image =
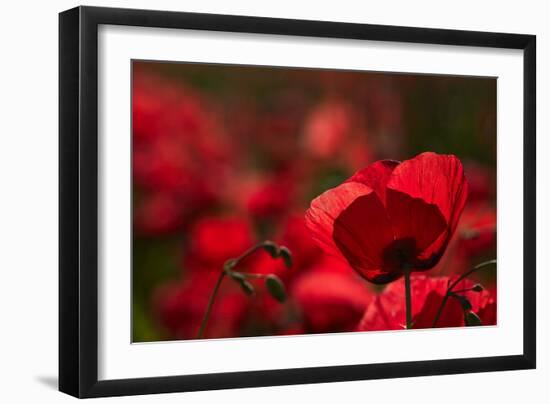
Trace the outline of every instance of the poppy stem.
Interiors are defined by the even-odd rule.
[[[438,310],[432,324],[432,328],[436,327],[438,321],[442,313],[446,303],[449,297],[454,292],[453,290],[458,284],[460,282],[464,279],[480,269],[497,263],[497,259],[493,259],[479,264],[474,267],[457,278],[453,283],[448,286],[446,293]]]
[[[268,277],[268,274],[258,274],[241,272],[242,276],[246,277],[244,278],[257,279],[264,279]]]
[[[251,247],[239,256],[236,258],[226,261],[213,290],[211,294],[197,334],[197,339],[201,339],[203,336],[218,292],[224,277],[232,272],[232,270],[240,264],[240,262],[260,249],[264,248],[273,244],[271,241],[263,241]],[[263,275],[247,274],[243,274],[244,276],[258,278],[263,277]]]
[[[211,295],[210,296],[205,313],[202,319],[200,327],[197,336],[197,340],[202,338],[207,325],[214,302],[222,282],[226,274],[226,270],[222,270],[220,274]]]
[[[412,329],[412,308],[411,293],[410,272],[410,268],[405,268],[404,272],[405,290],[406,315],[406,329]]]

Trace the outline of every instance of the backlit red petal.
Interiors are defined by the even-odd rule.
[[[413,198],[418,198],[426,203],[436,205],[447,222],[449,229],[453,232],[466,202],[467,194],[467,183],[465,179],[462,165],[459,159],[452,155],[442,155],[431,152],[425,152],[412,159],[404,161],[395,168],[387,184],[388,188],[408,195]]]
[[[438,262],[445,250],[456,228],[467,198],[468,188],[460,161],[454,155],[441,155],[430,152],[425,152],[410,160],[405,161],[395,168],[387,185],[388,189],[387,194],[389,215],[398,233],[407,232],[415,237],[418,248],[418,253],[415,265],[418,269],[428,269],[434,266]],[[410,201],[416,201],[407,206],[406,199]],[[413,217],[407,224],[406,216]]]
[[[312,201],[310,207],[306,212],[305,217],[306,226],[311,230],[313,237],[328,253],[339,254],[339,250],[336,246],[333,239],[333,233],[334,223],[337,217],[353,202],[359,197],[371,194],[374,191],[369,187],[363,184],[352,182],[342,184],[323,193]]]
[[[357,172],[345,182],[357,182],[362,183],[370,187],[376,192],[383,204],[386,204],[386,186],[394,169],[400,164],[398,161],[392,160],[382,160],[376,162],[365,168]]]
[[[426,262],[416,263],[415,268],[422,267],[428,265],[431,267],[437,263],[439,250],[430,250],[428,255],[424,252],[439,239],[441,235],[447,233],[447,223],[437,206],[428,203],[392,189],[388,189],[387,194],[387,206],[388,214],[396,240],[410,241],[410,248],[415,251],[406,251],[406,254],[411,257],[409,263],[413,264],[417,257],[425,257],[424,261],[428,261],[434,255],[433,264]]]
[[[400,276],[401,268],[384,268],[384,251],[394,240],[391,226],[384,207],[376,193],[372,193],[358,197],[345,209],[339,215],[334,222],[333,238],[336,245],[347,260],[354,269],[369,280],[379,283],[386,283]]]
[[[389,330],[403,329],[406,321],[404,298],[404,282],[399,281],[390,284],[374,299],[365,312],[358,326],[358,331]],[[422,275],[412,275],[411,280],[413,328],[431,328],[446,293],[449,283],[453,279],[449,277],[429,277]],[[493,291],[484,290],[480,293],[471,291],[460,294],[467,298],[472,306],[472,310],[480,316],[484,325],[496,324],[496,297]],[[437,323],[436,327],[457,327],[464,326],[464,313],[459,301],[455,298],[449,298],[446,303]],[[471,288],[474,284],[469,280],[464,280],[455,286],[455,291]]]

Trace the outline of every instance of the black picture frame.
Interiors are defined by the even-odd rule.
[[[59,14],[59,296],[59,390],[79,398],[283,385],[494,371],[536,368],[536,190],[535,133],[536,111],[536,37],[532,35],[463,31],[286,19],[91,7],[78,7]],[[98,103],[98,28],[100,24],[201,30],[382,41],[518,49],[523,51],[524,69],[523,118],[524,166],[523,303],[523,355],[505,356],[306,368],[98,381]]]

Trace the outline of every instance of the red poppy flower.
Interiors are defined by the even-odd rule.
[[[486,203],[476,203],[465,209],[460,224],[457,229],[457,234],[460,236],[458,244],[459,251],[466,257],[470,257],[482,254],[492,250],[496,245],[496,211],[494,207]]]
[[[178,229],[183,222],[182,213],[177,199],[168,194],[162,193],[151,193],[143,196],[138,200],[134,211],[135,219],[134,223],[136,232],[140,234],[157,236],[172,232]]]
[[[338,187],[329,190],[313,200],[306,214],[306,223],[320,244],[329,251],[344,257],[359,274],[369,281],[380,284],[391,282],[400,277],[406,268],[412,271],[419,271],[433,268],[441,258],[455,230],[467,197],[467,186],[461,162],[454,155],[443,155],[427,152],[401,163],[388,160],[379,161],[358,172]]]
[[[463,212],[453,238],[447,247],[447,251],[444,256],[433,270],[433,274],[444,275],[461,274],[477,263],[495,256],[496,252],[496,209],[490,204],[482,202],[472,202],[470,199],[470,186],[469,188],[468,203]],[[487,277],[480,277],[480,274],[475,273],[470,276],[470,279],[475,279],[482,280],[486,283]]]
[[[350,109],[346,104],[335,101],[327,101],[318,105],[311,113],[306,122],[305,131],[305,144],[306,148],[313,156],[326,159],[334,156],[344,142],[351,127],[352,119]]]
[[[253,245],[254,241],[252,225],[249,221],[239,217],[207,217],[197,220],[194,224],[189,234],[190,250],[187,259],[189,266],[195,267],[194,263],[198,263],[198,267],[202,268],[206,267],[210,267],[219,273],[225,261],[238,256]]]
[[[154,317],[159,324],[167,333],[170,338],[183,339],[192,339],[196,337],[199,328],[205,312],[211,292],[217,280],[217,274],[204,272],[198,276],[193,276],[185,280],[162,286],[156,290],[153,299]],[[245,318],[246,309],[248,302],[248,298],[242,292],[237,285],[231,282],[224,282],[213,307],[205,334],[205,338],[222,338],[238,336],[240,328]]]
[[[189,218],[219,201],[226,183],[232,172],[233,153],[230,149],[225,132],[217,116],[215,107],[197,93],[179,83],[163,78],[148,69],[146,65],[138,63],[134,68],[132,111],[132,172],[137,194],[146,201],[137,203],[147,205],[141,216],[147,216],[147,211],[160,210],[162,214],[161,219],[156,220],[153,214],[145,218],[146,224],[140,229],[144,232],[150,229],[155,234],[174,231],[186,224]],[[168,215],[178,219],[168,224]]]
[[[275,218],[285,213],[290,205],[294,191],[294,184],[289,174],[282,174],[270,179],[266,180],[259,184],[251,193],[246,203],[248,211],[255,217],[262,218]]]
[[[341,272],[327,271],[321,269],[308,272],[296,280],[291,291],[291,294],[300,307],[304,321],[304,327],[309,332],[317,333],[351,331],[355,329],[363,314],[374,296],[372,291],[351,271],[347,274]]]
[[[386,287],[384,291],[374,299],[365,312],[358,326],[358,331],[391,330],[403,329],[406,321],[405,308],[403,304],[404,286],[403,282],[394,282]],[[431,328],[446,293],[449,282],[453,278],[447,277],[429,277],[422,275],[411,276],[413,328]],[[483,325],[496,325],[496,294],[492,291],[484,290],[480,292],[469,291],[459,294],[467,298],[471,305],[473,310],[480,318]],[[450,297],[447,301],[436,325],[438,327],[455,327],[464,326],[464,310],[458,299]],[[470,288],[475,284],[468,280],[463,280],[453,289],[457,291]]]
[[[286,218],[284,222],[284,228],[282,232],[280,244],[287,246],[292,251],[293,257],[293,272],[298,271],[312,264],[322,256],[322,252],[316,242],[312,239],[311,234],[307,228],[302,214],[298,215],[293,214]]]

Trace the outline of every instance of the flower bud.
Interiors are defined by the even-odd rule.
[[[483,325],[478,315],[472,311],[467,311],[469,312],[465,312],[465,314],[464,318],[466,326],[479,326]]]
[[[480,293],[478,292],[480,292],[484,290],[483,286],[480,284],[476,284],[472,287],[472,291]]]
[[[286,300],[286,293],[285,288],[281,280],[275,275],[271,274],[266,277],[265,284],[268,291],[270,295],[278,301],[282,303]]]
[[[263,249],[273,258],[278,258],[280,253],[279,247],[274,242],[270,241],[264,241],[262,245]]]
[[[281,246],[280,249],[280,255],[282,258],[287,268],[291,268],[292,266],[292,254],[288,248],[284,246]]]

